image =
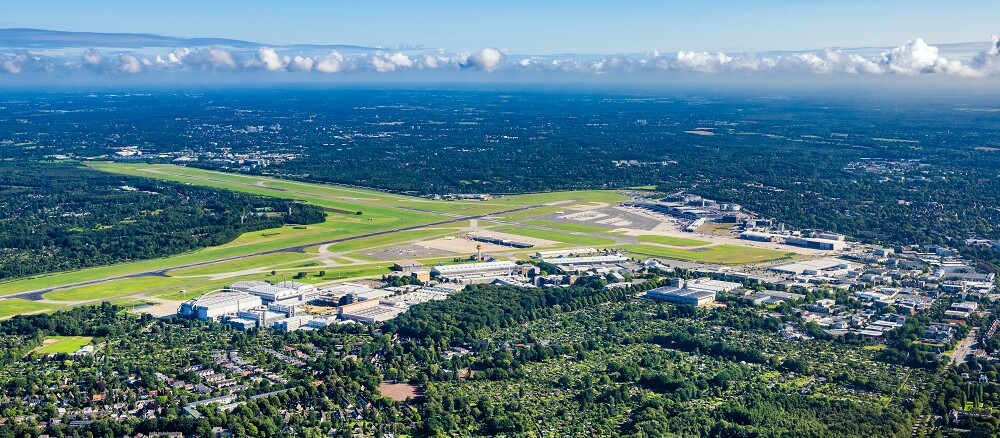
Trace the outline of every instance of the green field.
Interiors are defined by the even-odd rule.
[[[0,300],[0,318],[21,314],[37,312],[47,310],[52,308],[52,306],[48,304],[17,298],[6,299]]]
[[[74,353],[82,347],[91,343],[92,338],[83,336],[50,336],[45,339],[42,346],[33,351],[40,354]]]
[[[438,228],[427,228],[421,229],[405,231],[364,238],[333,244],[328,247],[329,252],[343,252],[372,249],[387,246],[404,242],[449,236],[458,234],[456,229]]]
[[[636,237],[638,241],[643,242],[674,246],[691,247],[702,246],[710,244],[710,242],[701,240],[691,239],[657,235],[641,235]]]
[[[641,255],[715,264],[747,264],[789,258],[793,257],[795,253],[778,251],[774,250],[732,245],[721,245],[689,250],[649,245],[625,245],[620,248],[636,255]]]
[[[563,233],[537,229],[527,228],[523,228],[516,226],[500,226],[492,229],[497,231],[529,237],[556,241],[570,244],[594,246],[610,245],[616,243],[612,239],[597,237],[590,235],[582,235]]]
[[[291,252],[284,252],[280,253],[270,254],[265,255],[195,267],[169,271],[167,274],[173,277],[190,276],[203,276],[247,270],[257,268],[271,268],[304,260],[314,256],[306,254]]]
[[[44,294],[44,298],[57,301],[86,301],[117,297],[162,289],[181,288],[181,285],[188,284],[198,280],[153,276],[146,276],[119,280],[76,288],[59,290]]]

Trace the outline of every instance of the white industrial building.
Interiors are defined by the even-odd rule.
[[[434,266],[431,270],[432,274],[439,277],[463,276],[472,275],[486,276],[493,275],[508,275],[517,267],[516,263],[509,261],[493,261],[491,262]]]
[[[547,258],[542,259],[542,262],[554,265],[559,267],[578,266],[612,265],[625,262],[630,260],[626,257],[616,254],[614,255],[579,257],[569,257]]]
[[[573,257],[578,257],[598,253],[598,250],[594,248],[577,248],[573,249],[552,250],[544,251],[537,251],[534,258],[540,258]]]
[[[285,281],[273,284],[262,281],[241,281],[232,283],[230,289],[251,294],[258,296],[266,303],[289,300],[306,301],[315,297],[317,293],[315,286],[309,284],[291,281]]]
[[[398,307],[390,305],[385,305],[378,301],[374,300],[370,300],[342,306],[338,309],[338,315],[341,319],[355,321],[367,324],[372,324],[385,321],[393,318],[406,311],[406,307]]]
[[[217,320],[226,315],[235,314],[258,307],[263,305],[262,299],[258,296],[243,292],[231,291],[224,291],[218,293],[199,298],[189,300],[181,304],[177,314],[183,316],[196,318],[202,320]]]
[[[732,291],[743,286],[739,283],[715,280],[706,277],[687,281],[680,286],[692,290],[716,293],[722,293]]]
[[[842,277],[847,275],[852,267],[849,262],[839,259],[830,257],[810,260],[806,260],[775,266],[768,268],[772,271],[784,274],[799,275],[815,275],[827,277]]]
[[[671,302],[681,304],[685,304],[699,307],[708,305],[714,301],[716,295],[712,292],[695,290],[673,286],[665,286],[660,288],[652,289],[646,293],[646,297],[648,298]]]
[[[814,237],[799,237],[789,236],[785,238],[785,243],[789,245],[799,246],[809,248],[823,250],[843,250],[846,246],[846,242],[842,240],[836,240]]]

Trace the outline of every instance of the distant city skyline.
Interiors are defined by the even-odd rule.
[[[889,47],[918,37],[935,44],[986,41],[991,33],[999,33],[1000,2],[981,0],[957,2],[843,0],[834,3],[779,0],[760,2],[721,1],[713,2],[642,1],[621,2],[569,1],[506,1],[462,2],[451,0],[427,2],[384,1],[374,2],[338,2],[206,1],[136,2],[120,0],[75,1],[69,0],[6,3],[0,22],[1,28],[35,28],[71,31],[148,33],[188,38],[201,37],[231,38],[267,44],[344,44],[392,48],[404,46],[471,52],[489,46],[520,54],[606,54],[682,50],[737,53],[748,52],[809,50],[839,47]]]

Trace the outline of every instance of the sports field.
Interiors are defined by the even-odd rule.
[[[83,336],[50,336],[43,341],[43,345],[34,350],[35,353],[40,354],[74,353],[84,346],[91,343],[92,338]]]

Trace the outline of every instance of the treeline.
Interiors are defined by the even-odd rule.
[[[161,257],[228,242],[245,232],[277,227],[287,223],[308,224],[324,221],[324,213],[319,208],[288,200],[101,172],[73,164],[20,161],[0,162],[0,280],[45,273]]]
[[[441,345],[452,346],[471,344],[484,339],[490,331],[524,322],[543,318],[557,313],[611,301],[622,301],[630,299],[634,292],[630,288],[596,289],[581,287],[557,288],[522,288],[506,286],[499,287],[490,285],[470,285],[464,291],[454,294],[447,300],[430,302],[412,307],[409,311],[385,324],[384,331]]]

